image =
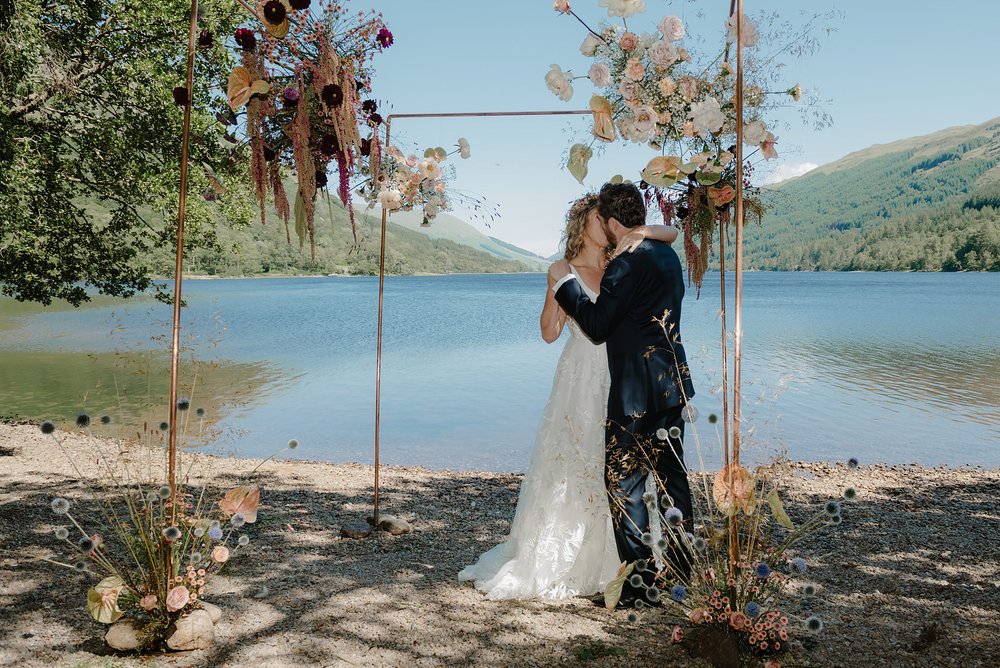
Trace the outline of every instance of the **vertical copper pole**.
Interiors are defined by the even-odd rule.
[[[743,188],[743,114],[744,70],[742,22],[744,16],[743,0],[737,0],[737,70],[736,93],[736,157],[737,165],[736,178],[735,239],[734,332],[733,393],[733,463],[739,466],[740,458],[741,391],[742,333],[743,233],[744,215]]]
[[[381,221],[381,234],[379,268],[379,280],[378,303],[376,375],[375,435],[374,450],[374,505],[373,515],[374,525],[377,529],[379,522],[379,489],[380,467],[380,416],[381,394],[381,368],[382,358],[383,324],[384,285],[385,275],[384,269],[385,261],[386,236],[388,212],[383,206]],[[390,139],[390,128],[392,115],[386,117],[385,123],[386,129],[384,150],[388,150]],[[380,174],[373,174],[377,182],[373,185],[378,185]]]
[[[188,165],[193,89],[195,49],[197,26],[198,0],[191,0],[189,27],[189,37],[186,68],[187,101],[184,108],[180,172],[180,186],[178,210],[177,236],[175,256],[175,284],[174,289],[169,399],[168,462],[168,474],[171,493],[171,507],[172,521],[176,521],[177,507],[176,471],[177,465],[177,403],[180,317],[183,259],[184,230],[188,181]]]
[[[720,312],[722,335],[721,344],[722,348],[722,412],[724,441],[724,466],[728,467],[730,463],[730,419],[728,394],[729,390],[728,381],[728,352],[727,329],[727,301],[725,273],[726,269],[725,260],[725,244],[726,232],[721,221],[719,221],[720,293],[721,293]]]

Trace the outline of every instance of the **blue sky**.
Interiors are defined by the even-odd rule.
[[[784,79],[832,102],[824,106],[833,116],[834,125],[818,132],[802,124],[790,110],[782,120],[790,124],[777,130],[780,159],[769,165],[778,171],[769,175],[794,174],[811,165],[824,164],[871,145],[931,132],[954,125],[977,124],[1000,115],[1000,89],[995,68],[994,31],[1000,23],[1000,4],[980,0],[945,4],[927,1],[849,0],[835,3],[745,0],[749,15],[778,11],[782,18],[801,22],[802,12],[841,11],[834,33],[819,33],[821,49],[803,60],[788,60]],[[551,0],[384,0],[374,3],[395,35],[395,44],[377,58],[375,88],[386,109],[398,113],[586,109],[593,88],[588,80],[577,80],[572,101],[562,102],[545,87],[544,76],[551,63],[584,75],[591,62],[577,51],[586,33],[574,19],[553,12]],[[470,140],[473,158],[457,163],[456,188],[480,194],[499,206],[502,218],[487,229],[483,222],[471,221],[485,232],[546,256],[557,250],[567,203],[589,188],[594,189],[617,172],[633,178],[652,155],[650,148],[615,146],[592,160],[585,186],[580,186],[562,167],[567,148],[590,130],[587,116],[518,119],[400,120],[393,126],[393,137],[402,137],[401,149],[453,144],[462,135]],[[629,20],[632,30],[652,32],[663,15],[679,15],[688,27],[689,39],[703,37],[707,43],[721,43],[728,0],[646,0],[646,12]],[[596,0],[572,0],[573,8],[594,27],[607,16]]]

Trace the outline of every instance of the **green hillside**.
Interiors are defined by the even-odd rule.
[[[747,227],[745,255],[747,268],[766,270],[823,270],[922,271],[979,270],[1000,271],[1000,117],[980,125],[951,128],[929,135],[871,147],[767,189],[764,196],[768,209],[763,225]]]
[[[187,259],[186,270],[193,274],[240,276],[276,274],[320,274],[371,275],[378,273],[380,230],[380,220],[361,206],[356,210],[358,226],[358,243],[354,244],[346,211],[333,196],[329,205],[321,192],[316,205],[316,260],[311,261],[308,240],[301,249],[292,226],[290,245],[287,238],[285,226],[270,208],[265,226],[256,218],[247,226],[236,230],[219,226],[215,231],[219,247],[218,251],[196,250]],[[387,230],[386,271],[391,274],[450,273],[507,273],[539,270],[536,265],[527,261],[505,259],[485,250],[445,238],[436,238],[390,221]],[[172,275],[173,263],[170,248],[161,248],[154,251],[154,271],[162,275]]]

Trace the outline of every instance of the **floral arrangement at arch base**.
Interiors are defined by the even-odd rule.
[[[700,288],[720,228],[729,225],[736,188],[736,137],[735,72],[728,56],[736,41],[736,17],[727,20],[725,46],[713,57],[697,59],[684,45],[686,27],[678,16],[664,16],[653,32],[636,32],[627,21],[645,9],[644,0],[600,0],[610,19],[622,21],[592,29],[573,10],[568,0],[555,0],[554,10],[577,19],[587,32],[579,52],[592,60],[585,76],[575,76],[554,63],[545,77],[548,88],[564,102],[573,98],[575,80],[588,78],[596,90],[589,102],[594,120],[592,141],[571,146],[567,168],[582,184],[595,143],[622,141],[646,145],[658,153],[641,171],[641,185],[648,205],[659,209],[666,224],[678,224],[683,230],[689,279]],[[761,36],[755,23],[745,16],[742,25],[742,40],[748,64],[743,102],[745,121],[743,143],[766,160],[777,158],[776,139],[765,117],[785,100],[800,101],[803,89],[798,84],[768,92],[781,67],[764,58],[755,61],[752,52]],[[760,222],[764,210],[749,180],[753,164],[746,158],[744,167],[745,207],[750,217]]]
[[[214,624],[222,612],[204,599],[207,585],[251,540],[245,529],[257,521],[261,490],[255,485],[239,485],[217,499],[204,487],[178,483],[175,495],[169,486],[156,480],[165,470],[167,422],[161,423],[158,430],[146,431],[147,443],[125,445],[94,434],[90,416],[81,413],[75,423],[87,436],[70,447],[49,420],[41,423],[41,432],[50,436],[72,466],[80,483],[91,499],[81,511],[66,495],[53,498],[49,507],[59,523],[52,532],[53,547],[62,551],[41,560],[69,570],[91,585],[86,590],[86,608],[95,621],[110,626],[105,639],[112,648],[129,651],[183,650],[209,647],[214,640]],[[81,469],[82,462],[95,462],[101,478],[92,484]],[[178,415],[184,415],[191,404],[184,398],[178,402]],[[191,468],[178,466],[183,479],[190,478]],[[99,423],[108,425],[112,420],[104,415]]]
[[[241,129],[249,147],[250,173],[264,223],[267,198],[271,195],[279,217],[284,221],[289,242],[291,238],[289,223],[293,220],[300,246],[309,238],[311,254],[315,257],[315,218],[317,193],[325,188],[329,204],[329,171],[336,170],[335,188],[348,214],[356,238],[355,215],[351,195],[351,178],[357,172],[360,159],[380,150],[377,129],[383,121],[376,101],[371,95],[372,57],[392,45],[394,38],[378,13],[349,11],[346,1],[324,0],[314,14],[311,0],[263,0],[257,3],[256,24],[237,30],[234,37],[242,63],[230,72],[227,89],[230,110],[219,115],[220,122]],[[286,170],[294,170],[298,191],[289,199],[282,178]],[[238,145],[232,133],[233,146]]]

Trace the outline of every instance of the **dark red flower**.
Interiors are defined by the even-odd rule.
[[[216,200],[216,193],[211,189],[206,189],[203,193],[203,198],[207,201],[211,202]]]
[[[187,105],[189,101],[188,91],[186,87],[182,86],[173,87],[173,97],[175,104],[182,107]]]
[[[269,146],[265,145],[263,148],[263,154],[265,161],[270,162],[274,160],[277,155],[276,151]]]
[[[369,121],[371,124],[376,126],[381,124],[384,121],[380,114],[376,113],[372,113],[369,117]]]
[[[269,0],[264,6],[263,11],[264,17],[269,23],[276,24],[282,23],[286,17],[287,13],[286,7],[284,5],[280,0]]]
[[[300,94],[298,88],[286,87],[283,91],[283,98],[287,104],[297,104],[300,98]]]
[[[392,45],[394,41],[392,33],[385,27],[382,27],[377,34],[376,38],[380,45],[384,48],[386,48]]]
[[[321,92],[321,98],[328,107],[339,107],[342,103],[344,98],[343,91],[339,85],[330,83],[324,86]]]
[[[370,114],[377,112],[377,105],[376,101],[368,99],[364,101],[361,106],[362,109],[365,113]]]
[[[198,47],[204,49],[208,49],[213,47],[214,43],[214,38],[212,32],[209,30],[202,30],[199,35],[198,40]]]
[[[315,176],[316,184],[316,188],[322,188],[326,186],[328,181],[327,175],[325,171],[317,171]]]
[[[293,9],[298,10],[305,10],[310,6],[311,0],[290,0],[290,4]]]
[[[332,134],[329,134],[322,137],[319,144],[320,151],[324,154],[331,156],[336,154],[340,150],[340,146],[336,136]]]
[[[241,28],[236,31],[234,37],[237,44],[246,50],[253,50],[256,45],[256,38],[254,33],[252,30],[245,28]]]
[[[365,157],[370,156],[372,147],[372,139],[362,139],[360,149],[360,155]]]

